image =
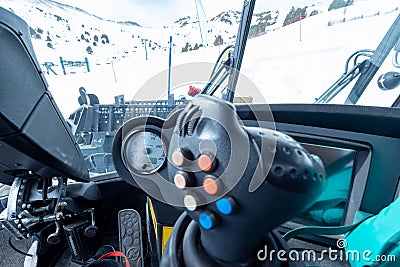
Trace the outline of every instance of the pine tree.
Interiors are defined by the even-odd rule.
[[[293,5],[290,11],[287,15],[284,21],[283,26],[286,26],[293,23],[305,18],[306,16],[307,18],[307,10],[306,12],[307,7],[294,9]]]
[[[333,1],[330,5],[328,9],[328,11],[330,11],[336,9],[342,8],[353,4],[354,0],[333,0]]]
[[[222,36],[220,35],[218,35],[215,40],[214,42],[214,46],[222,45]]]
[[[93,55],[93,51],[91,47],[89,45],[86,49],[87,53],[91,55],[92,53]]]

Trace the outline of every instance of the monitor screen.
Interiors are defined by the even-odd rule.
[[[342,148],[307,144],[301,144],[311,153],[317,155],[321,158],[325,166],[327,177],[327,185],[324,191],[310,208],[292,221],[306,225],[333,226],[342,225],[345,217],[350,195],[349,192],[352,187],[353,173],[356,151],[351,149],[346,149]]]

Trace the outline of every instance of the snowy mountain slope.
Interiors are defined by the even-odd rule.
[[[77,106],[78,87],[84,86],[88,92],[98,94],[101,103],[112,103],[115,95],[124,94],[127,100],[133,99],[138,89],[154,75],[168,68],[168,53],[164,52],[170,34],[174,35],[174,48],[172,62],[174,66],[181,64],[200,61],[214,63],[221,48],[212,46],[184,53],[179,53],[189,39],[193,45],[201,39],[197,29],[198,23],[194,15],[178,20],[172,25],[159,29],[153,29],[107,21],[82,13],[78,10],[68,11],[43,4],[44,0],[2,0],[1,7],[7,3],[15,9],[25,10],[20,12],[30,20],[33,28],[43,27],[42,40],[33,40],[39,60],[50,59],[58,60],[58,56],[67,54],[78,59],[88,55],[90,62],[96,61],[90,73],[80,73],[73,75],[46,75],[50,89],[64,115],[68,116]],[[301,22],[282,27],[283,22],[288,10],[264,12],[272,17],[268,34],[249,40],[243,63],[242,72],[258,86],[266,100],[255,99],[256,102],[280,103],[285,102],[310,103],[333,83],[344,72],[344,64],[348,56],[357,50],[367,48],[374,49],[394,19],[399,13],[400,4],[398,0],[370,0],[355,2],[353,6],[328,12],[326,6],[320,5],[312,6],[309,10],[317,9],[319,14],[305,19]],[[231,35],[236,35],[237,29],[227,27],[229,13],[232,24],[236,23],[239,15],[236,11],[226,11],[208,21],[208,42],[212,43],[219,31],[227,43]],[[378,89],[375,82],[375,87],[369,88],[359,103],[388,106],[399,93],[399,89],[383,92]],[[110,44],[100,44],[93,48],[94,54],[89,56],[85,50],[88,44],[85,40],[64,42],[57,39],[58,30],[65,33],[65,37],[80,38],[81,33],[93,43],[95,33],[99,39],[104,32],[109,38]],[[141,38],[147,38],[160,44],[161,48],[149,49],[148,60],[145,60],[144,49],[141,43]],[[54,49],[48,48],[43,38],[47,38],[47,30],[51,39],[59,40]],[[49,14],[43,22],[36,16],[43,14],[36,7]],[[383,67],[381,72],[391,70],[390,58]],[[244,96],[250,95],[246,88],[239,88],[239,93]],[[147,95],[151,99],[158,97],[155,90]],[[260,16],[254,15],[253,25],[257,25]],[[186,87],[179,91],[175,91],[175,95],[185,94]],[[334,103],[343,103],[343,93]],[[124,46],[130,48],[128,55],[124,53]],[[136,52],[132,52],[132,43],[137,46]],[[105,60],[110,60],[113,64],[104,64]],[[67,29],[66,24],[71,26],[71,34]],[[42,25],[53,25],[49,30]],[[54,15],[62,17],[61,22]],[[300,23],[302,38],[300,42]],[[159,90],[166,91],[166,87]],[[88,31],[89,35],[83,32]]]
[[[304,19],[301,23],[295,23],[284,27],[279,30],[249,41],[246,49],[246,53],[243,63],[242,72],[258,85],[268,103],[311,103],[327,89],[343,74],[346,61],[351,54],[361,49],[376,49],[381,40],[400,12],[400,2],[396,0],[381,1],[377,0],[355,2],[353,6],[346,7],[346,12],[342,9],[327,12]],[[390,106],[399,94],[399,89],[383,92],[378,87],[375,78],[358,104],[384,106]],[[384,63],[378,74],[379,75],[388,71],[396,71],[391,63],[392,52]],[[334,103],[343,103],[352,86],[348,86],[334,101]],[[345,18],[345,22],[341,22]]]
[[[78,8],[62,4],[49,0],[2,0],[0,6],[10,10],[24,19],[31,28],[32,39],[40,61],[53,61],[61,56],[75,60],[82,60],[86,56],[95,55],[97,60],[102,61],[108,61],[113,58],[122,58],[134,54],[140,49],[144,50],[142,42],[146,38],[149,50],[154,49],[162,50],[162,48],[157,41],[162,40],[159,30],[140,27],[140,25],[134,22],[118,22],[103,19]]]
[[[30,27],[34,45],[40,61],[58,62],[60,56],[70,60],[82,60],[86,57],[95,58],[95,63],[101,64],[113,60],[128,57],[145,58],[145,51],[158,55],[168,50],[169,36],[173,36],[174,51],[178,52],[192,50],[205,45],[212,46],[218,43],[216,38],[220,35],[224,43],[234,43],[237,33],[241,12],[230,10],[224,11],[202,23],[199,22],[194,9],[192,14],[177,20],[173,24],[159,28],[148,28],[142,27],[136,22],[125,21],[121,22],[106,20],[79,8],[49,0],[1,0],[0,6],[10,10],[26,20]],[[256,10],[252,22],[251,36],[257,36],[280,28],[289,10],[272,11]],[[307,9],[308,14],[327,11],[327,1],[317,1]],[[200,24],[207,28],[207,33],[206,43],[202,43],[200,31]]]
[[[217,36],[221,35],[224,42],[233,43],[236,36],[241,13],[237,11],[224,11],[205,22],[208,32],[206,43],[202,43],[200,31],[200,24],[193,9],[193,13],[177,20],[174,24],[158,28],[148,28],[142,27],[136,22],[125,21],[121,22],[106,20],[79,8],[63,4],[50,0],[1,0],[0,6],[13,12],[24,19],[31,28],[31,34],[38,57],[41,62],[49,61],[57,63],[60,56],[72,60],[82,60],[86,57],[96,56],[96,63],[108,62],[112,60],[128,57],[145,57],[145,45],[149,53],[158,54],[164,52],[168,49],[169,35],[173,36],[174,49],[179,53],[184,49],[191,50],[206,45],[213,46]],[[257,26],[261,21],[275,24],[278,18],[279,13],[275,11],[265,11],[255,15],[253,24]]]

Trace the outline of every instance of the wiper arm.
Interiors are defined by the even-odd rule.
[[[319,97],[316,99],[315,103],[320,104],[328,103],[338,94],[350,83],[356,78],[360,75],[361,71],[365,67],[366,60],[358,64],[359,57],[363,56],[369,58],[374,51],[368,49],[364,49],[358,51],[354,53],[347,59],[344,72],[342,76],[329,88]],[[349,66],[352,59],[353,59],[353,67],[349,71],[350,66]]]
[[[200,94],[212,95],[221,85],[225,80],[225,79],[229,77],[228,83],[226,87],[227,93],[222,95],[222,99],[227,100],[225,101],[233,102],[235,90],[237,85],[240,70],[246,45],[250,28],[255,4],[256,0],[245,0],[243,8],[236,41],[233,54],[228,50],[233,48],[229,46],[221,53],[220,57],[217,61],[217,65],[213,69],[210,79],[208,83],[203,89]],[[219,59],[228,51],[229,53],[229,59],[220,66],[218,66]]]
[[[201,94],[212,95],[215,93],[215,92],[221,85],[229,75],[231,71],[231,68],[227,65],[223,64],[223,66],[222,66],[216,70],[210,78],[209,82],[207,84],[201,92]]]
[[[238,33],[235,45],[234,53],[233,58],[233,69],[230,74],[228,83],[227,88],[227,93],[224,98],[225,101],[233,102],[235,91],[239,76],[241,66],[246,45],[251,24],[254,8],[256,0],[245,0],[244,5],[242,12],[241,21],[239,26]]]
[[[215,92],[221,85],[229,75],[233,65],[233,58],[232,51],[230,51],[234,48],[231,44],[222,51],[219,57],[216,62],[212,71],[208,82],[206,86],[202,89],[201,94],[212,95],[215,93]],[[224,60],[224,58],[226,55],[228,59]]]
[[[373,54],[370,59],[368,59],[363,69],[359,78],[346,99],[345,104],[356,104],[363,93],[375,75],[390,52],[399,40],[400,38],[400,15],[399,15],[386,34],[377,48]]]

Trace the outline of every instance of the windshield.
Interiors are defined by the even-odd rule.
[[[130,1],[26,0],[3,0],[0,5],[23,18],[29,25],[34,48],[52,93],[62,113],[70,124],[86,158],[88,167],[94,174],[114,171],[110,152],[113,135],[124,120],[125,104],[134,104],[138,115],[144,115],[154,112],[160,116],[168,115],[170,106],[180,106],[203,89],[218,58],[223,66],[229,59],[237,38],[244,0],[219,0]],[[355,84],[364,71],[369,59],[383,59],[381,66],[366,87],[354,103],[361,105],[391,107],[399,95],[398,79],[390,83],[384,83],[386,75],[396,77],[397,55],[392,48],[386,57],[374,52],[399,14],[400,3],[396,0],[338,0],[266,1],[258,0],[255,5],[241,71],[257,88],[257,93],[238,86],[235,102],[268,103],[325,103],[344,104]],[[206,67],[198,69],[186,68],[186,75],[192,74],[201,78],[177,87],[171,86],[171,80],[180,75],[179,65],[207,61]],[[79,124],[85,109],[94,114],[83,129]],[[145,107],[150,102],[165,106],[154,111]],[[221,86],[215,95],[223,98],[225,86]],[[159,83],[148,83],[157,74],[161,78]],[[146,90],[139,91],[147,84]],[[330,93],[328,97],[323,97],[325,93]]]

